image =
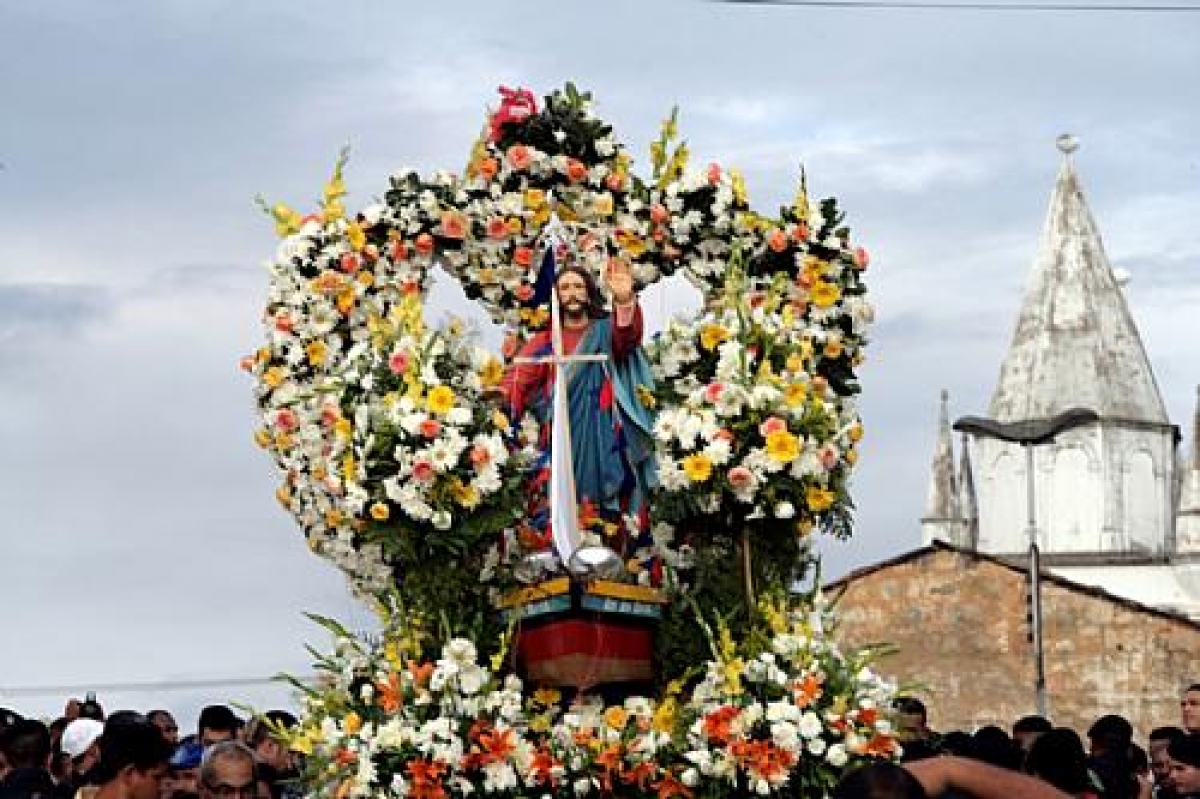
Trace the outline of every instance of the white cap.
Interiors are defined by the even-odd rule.
[[[100,737],[105,727],[102,723],[93,719],[81,718],[72,721],[66,726],[61,737],[60,748],[73,759],[82,756]]]

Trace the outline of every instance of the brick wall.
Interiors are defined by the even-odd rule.
[[[879,670],[901,681],[901,686],[927,703],[932,728],[944,731],[996,724],[1007,729],[1017,717],[1035,712],[1033,652],[1027,637],[1024,573],[997,561],[954,550],[939,548],[850,576],[833,588],[846,588],[838,605],[840,621],[839,639],[845,647],[883,642],[898,650],[882,659]],[[1042,579],[1044,650],[1049,712],[1053,721],[1084,734],[1091,722],[1104,713],[1118,713],[1129,719],[1144,737],[1155,726],[1179,723],[1178,699],[1182,686],[1200,680],[1200,626],[1063,583]]]

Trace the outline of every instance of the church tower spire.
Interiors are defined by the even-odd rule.
[[[1176,523],[1176,553],[1183,555],[1200,555],[1200,386],[1197,386],[1197,403],[1193,419],[1192,436],[1189,460],[1182,477]]]
[[[978,504],[969,448],[969,437],[964,433],[961,438],[960,445],[960,464],[958,472],[958,481],[959,511],[962,521],[962,544],[968,548],[976,549],[978,540]]]
[[[1099,231],[1086,202],[1072,161],[1079,142],[1070,135],[1059,138],[1058,147],[1064,154],[1033,270],[1029,279],[1016,330],[991,402],[990,415],[1002,423],[1049,418],[1073,406],[1089,407],[1103,417],[1165,424],[1169,419],[1139,335],[1102,244]]]
[[[1063,156],[1010,348],[1004,359],[988,415],[1002,424],[1046,420],[1074,407],[1098,413],[1099,423],[1073,429],[1033,448],[1034,475],[1026,474],[1027,461],[1018,444],[973,435],[971,449],[979,494],[979,550],[1007,555],[1023,551],[1023,510],[1027,484],[1034,486],[1037,520],[1045,554],[1141,558],[1166,555],[1175,511],[1175,435],[1122,289],[1115,277],[1074,167],[1078,139],[1066,134],[1056,142]]]
[[[959,511],[959,498],[955,471],[953,445],[948,413],[948,392],[942,389],[938,432],[932,464],[924,515],[921,520],[923,545],[927,545],[936,539],[961,546],[962,518]]]

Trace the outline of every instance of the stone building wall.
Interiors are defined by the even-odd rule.
[[[1027,634],[1025,572],[998,560],[940,544],[854,573],[828,587],[833,596],[845,590],[838,603],[840,623],[839,638],[844,647],[887,644],[898,650],[881,661],[880,670],[900,681],[902,688],[927,702],[932,728],[943,731],[995,724],[1007,729],[1016,718],[1035,712],[1033,650]],[[1082,734],[1099,715],[1117,712],[1130,720],[1143,737],[1155,726],[1179,723],[1178,699],[1183,686],[1200,680],[1200,624],[1051,576],[1042,577],[1045,661],[1049,714],[1055,724],[1072,727]]]

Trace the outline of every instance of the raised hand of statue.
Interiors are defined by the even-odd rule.
[[[634,286],[631,268],[627,262],[617,258],[610,258],[606,267],[604,275],[605,282],[615,303],[621,305],[627,305],[634,300]]]

